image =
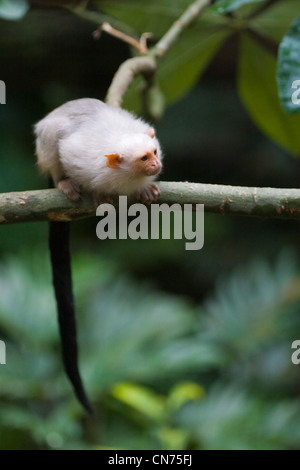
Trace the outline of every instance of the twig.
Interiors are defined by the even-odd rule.
[[[101,31],[103,31],[125,42],[133,47],[138,50],[140,54],[144,55],[148,52],[147,45],[147,38],[151,37],[151,33],[143,33],[139,41],[131,36],[113,27],[107,22],[102,23],[93,34],[95,38],[98,38]]]
[[[189,6],[179,18],[179,19],[175,21],[171,27],[153,48],[149,51],[149,55],[161,58],[170,48],[178,39],[181,34],[186,28],[192,24],[203,10],[213,2],[210,0],[196,0]]]
[[[300,189],[240,187],[182,182],[159,182],[161,193],[157,203],[166,203],[170,205],[174,203],[185,204],[204,204],[206,212],[218,213],[224,215],[235,215],[268,218],[293,219],[300,220]],[[95,216],[95,209],[92,199],[84,196],[79,203],[71,203],[62,192],[56,189],[32,191],[13,193],[6,193],[0,194],[0,225],[24,222],[43,221],[68,221]],[[118,200],[117,196],[114,201],[117,208]]]

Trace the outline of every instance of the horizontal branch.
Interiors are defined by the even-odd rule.
[[[206,212],[218,213],[224,215],[234,215],[260,217],[265,218],[300,219],[300,189],[264,188],[242,187],[182,182],[159,182],[161,194],[157,202],[171,204],[176,203],[183,204],[204,204]],[[79,202],[71,203],[60,190],[54,189],[43,190],[30,191],[0,194],[0,225],[24,222],[43,221],[70,221],[93,216],[95,215],[95,209],[92,199],[85,195]],[[114,201],[117,208],[118,200],[117,196]]]

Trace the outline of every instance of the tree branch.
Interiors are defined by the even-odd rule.
[[[239,187],[219,185],[179,182],[160,182],[158,184],[161,190],[161,194],[157,202],[161,204],[166,203],[170,205],[174,203],[185,204],[204,204],[205,212],[218,213],[224,215],[235,215],[268,218],[293,219],[300,220],[300,189],[268,188]],[[42,190],[0,194],[0,224],[4,225],[24,222],[43,221],[68,221],[95,216],[95,208],[91,198],[84,196],[79,203],[71,203],[62,192],[57,189]],[[114,200],[116,208],[118,205],[118,196]]]
[[[144,57],[135,57],[127,60],[121,64],[114,77],[108,91],[106,99],[106,103],[115,106],[120,107],[122,104],[124,94],[125,94],[134,78],[139,75],[143,75],[145,79],[151,83],[152,78],[156,70],[156,63],[154,59],[150,57],[142,56]]]

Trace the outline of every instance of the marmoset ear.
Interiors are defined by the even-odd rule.
[[[109,168],[118,169],[119,167],[119,165],[123,159],[119,154],[108,154],[104,156],[108,159],[106,164]]]
[[[155,132],[154,128],[150,127],[152,128],[150,128],[147,130],[147,134],[152,138],[154,138],[155,134]]]

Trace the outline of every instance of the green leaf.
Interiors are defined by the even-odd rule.
[[[249,22],[249,27],[255,30],[264,36],[266,36],[279,43],[290,26],[300,12],[300,7],[299,0],[286,0],[283,2],[278,2],[264,11],[259,15],[252,18]]]
[[[300,111],[300,94],[299,90],[300,86],[300,15],[293,24],[281,43],[279,50],[277,78],[280,99],[284,110],[289,114],[292,114]]]
[[[261,3],[266,0],[218,0],[212,8],[212,10],[218,12],[216,13],[222,14],[230,12],[235,10],[245,5],[259,3]]]
[[[216,53],[219,48],[230,33],[229,29],[222,27],[217,30],[207,29],[209,30],[200,31],[196,28],[185,31],[177,43],[166,55],[158,66],[157,77],[158,85],[164,96],[167,104],[171,104],[186,94],[197,81],[208,65],[210,61]],[[141,79],[137,79],[134,83],[126,95],[124,101],[124,107],[130,110],[140,113],[141,107],[138,96],[140,92],[139,87],[141,83]]]
[[[113,387],[112,394],[117,399],[130,406],[134,409],[142,413],[152,419],[157,420],[161,420],[164,414],[164,397],[158,395],[148,388],[136,384],[128,383],[119,383]]]
[[[153,0],[149,3],[148,0],[130,0],[125,2],[118,0],[106,0],[98,3],[101,10],[116,19],[126,24],[140,34],[144,32],[150,32],[156,36],[160,36],[164,34],[171,25],[183,12],[190,2],[189,0],[181,0],[174,2],[174,0]]]
[[[183,405],[189,401],[199,400],[204,397],[205,393],[204,388],[196,383],[192,382],[186,382],[180,382],[175,385],[171,390],[167,399],[167,406],[172,410],[176,410],[183,406]]]
[[[8,20],[16,20],[20,19],[25,15],[29,8],[29,6],[26,0],[0,0],[0,18],[2,18]]]
[[[186,31],[178,42],[168,53],[159,66],[157,76],[160,87],[166,98],[167,103],[171,103],[180,98],[194,85],[204,71],[215,54],[230,33],[229,29],[222,28],[216,31],[200,31],[196,29]]]
[[[300,116],[287,116],[284,112],[280,104],[277,90],[276,77],[276,60],[270,53],[259,45],[249,37],[245,35],[242,39],[240,49],[238,68],[238,87],[240,96],[245,106],[252,118],[260,129],[269,137],[288,150],[294,155],[300,155]]]

